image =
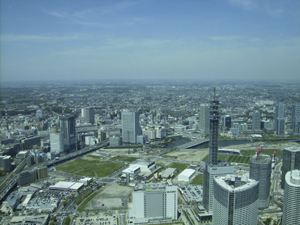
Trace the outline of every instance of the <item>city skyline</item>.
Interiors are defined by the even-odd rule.
[[[299,80],[298,74],[300,69],[298,61],[300,57],[299,22],[299,15],[300,3],[296,1],[256,1],[252,0],[200,1],[183,2],[179,1],[166,2],[154,1],[120,1],[116,2],[102,1],[90,1],[86,2],[78,1],[33,1],[11,1],[3,0],[1,6],[1,83],[6,81],[65,80],[115,79],[201,79],[274,80],[284,79]]]

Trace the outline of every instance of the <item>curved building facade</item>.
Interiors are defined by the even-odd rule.
[[[272,162],[271,161],[271,157],[268,155],[263,154],[259,154],[259,155],[256,154],[251,158],[250,163],[250,179],[255,179],[253,180],[259,181],[259,209],[266,208],[269,206],[270,196],[270,188],[271,170],[271,166]]]
[[[300,169],[300,147],[298,146],[293,146],[291,147],[290,147],[283,149],[283,160],[282,169],[281,184],[281,188],[284,188],[285,182],[285,176],[287,172],[296,169]]]
[[[282,221],[282,225],[299,224],[300,224],[300,213],[299,215],[300,207],[299,203],[300,201],[300,170],[294,170],[287,172],[285,176],[285,184],[284,197],[283,214]]]
[[[258,210],[258,200],[259,182],[252,179],[248,179],[248,177],[240,177],[233,175],[227,175],[223,176],[214,178],[214,191],[213,214],[213,225],[220,225],[239,224],[255,225],[257,224]]]

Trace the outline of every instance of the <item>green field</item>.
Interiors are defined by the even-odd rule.
[[[190,183],[192,185],[203,185],[203,175],[201,174],[197,174]]]
[[[188,166],[189,168],[189,164],[179,163],[174,162],[171,164],[167,166],[170,168],[175,168],[180,171],[182,171],[186,169]]]
[[[218,160],[225,160],[228,156],[228,154],[218,154]],[[208,161],[209,159],[209,154],[202,160],[203,161]]]
[[[132,157],[119,156],[111,158],[111,161],[117,161],[117,160],[125,162],[132,162],[138,159],[139,158]]]
[[[94,160],[77,159],[57,167],[56,166],[56,170],[71,174],[84,176],[89,177],[105,177],[109,175],[119,169],[123,167],[124,165],[123,163],[115,162],[111,162],[107,161],[101,162]]]
[[[231,163],[232,162],[237,163],[241,163],[250,164],[250,157],[240,156],[234,155],[230,155],[227,159],[227,161]]]

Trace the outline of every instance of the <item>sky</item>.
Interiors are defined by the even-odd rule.
[[[300,0],[143,0],[50,0],[0,0],[0,43],[1,81],[85,80],[104,79],[162,79],[231,80],[293,80],[300,81]]]

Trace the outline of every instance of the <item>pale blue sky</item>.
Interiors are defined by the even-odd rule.
[[[98,0],[69,0],[1,0],[1,81],[9,81],[20,80],[91,79],[237,79],[253,80],[258,79],[293,79],[300,80],[300,0],[192,0],[188,1],[176,0],[143,0],[134,1]]]

